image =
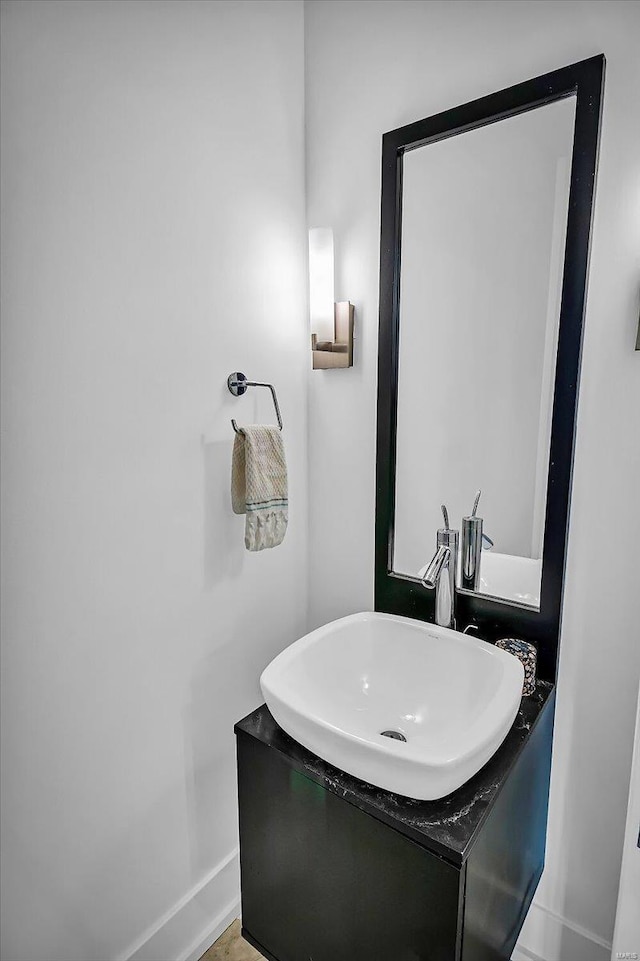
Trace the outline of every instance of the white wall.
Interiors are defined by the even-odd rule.
[[[299,2],[29,1],[3,4],[2,34],[3,346],[3,799],[2,957],[8,961],[106,961],[112,957],[161,960],[188,956],[237,905],[234,722],[259,703],[258,674],[271,657],[304,630],[306,614],[306,384],[308,361],[304,212],[303,11]],[[243,548],[243,521],[229,510],[231,417],[272,420],[270,394],[234,400],[226,389],[226,375],[236,369],[276,384],[285,423],[291,490],[290,528],[283,547],[250,557]]]
[[[637,950],[632,945],[640,945],[640,913],[638,909],[640,902],[640,846],[639,841],[640,819],[640,698],[639,696],[634,741],[634,753],[631,773],[623,856],[613,946],[616,959]]]
[[[612,933],[626,804],[640,651],[632,604],[637,588],[638,495],[640,472],[637,413],[640,408],[640,354],[634,352],[640,269],[640,117],[638,108],[640,4],[624,0],[506,3],[502,0],[425,2],[312,0],[305,6],[308,222],[334,226],[337,252],[337,297],[355,302],[357,333],[355,367],[347,372],[313,372],[310,383],[310,502],[318,507],[310,513],[310,626],[372,605],[375,429],[381,133],[603,50],[608,61],[597,201],[582,375],[555,746],[547,868],[521,944],[548,961],[591,961],[607,957]],[[603,552],[611,550],[611,562],[602,563]]]

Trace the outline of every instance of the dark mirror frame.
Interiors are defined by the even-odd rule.
[[[392,571],[394,541],[400,278],[403,155],[406,151],[519,114],[575,94],[576,98],[575,121],[553,404],[539,611],[481,595],[459,593],[457,599],[457,629],[474,623],[487,641],[511,635],[533,641],[538,649],[538,674],[544,680],[555,681],[568,527],[580,363],[605,64],[604,55],[599,55],[384,134],[382,145],[382,184],[376,488],[375,566],[375,609],[428,621],[434,620],[434,592],[424,588],[418,580]]]

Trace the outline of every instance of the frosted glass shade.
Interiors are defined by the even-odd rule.
[[[334,251],[333,232],[331,228],[310,228],[309,233],[310,312],[311,333],[315,333],[319,341],[334,341]]]

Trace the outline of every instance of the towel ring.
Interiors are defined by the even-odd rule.
[[[248,387],[267,387],[271,392],[276,414],[279,429],[283,430],[283,424],[274,386],[268,383],[254,382],[248,381],[245,375],[240,372],[236,372],[229,375],[227,382],[228,390],[235,396],[242,396],[246,391]],[[232,418],[231,423],[235,432],[238,433],[239,429],[235,420]]]

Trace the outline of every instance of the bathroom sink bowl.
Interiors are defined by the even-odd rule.
[[[404,617],[377,613],[358,613],[330,623],[296,641],[276,657],[262,673],[261,688],[268,707],[278,724],[293,738],[320,757],[344,771],[380,788],[415,799],[428,800],[444,797],[469,780],[495,753],[512,725],[521,701],[524,668],[516,657],[476,638]]]

